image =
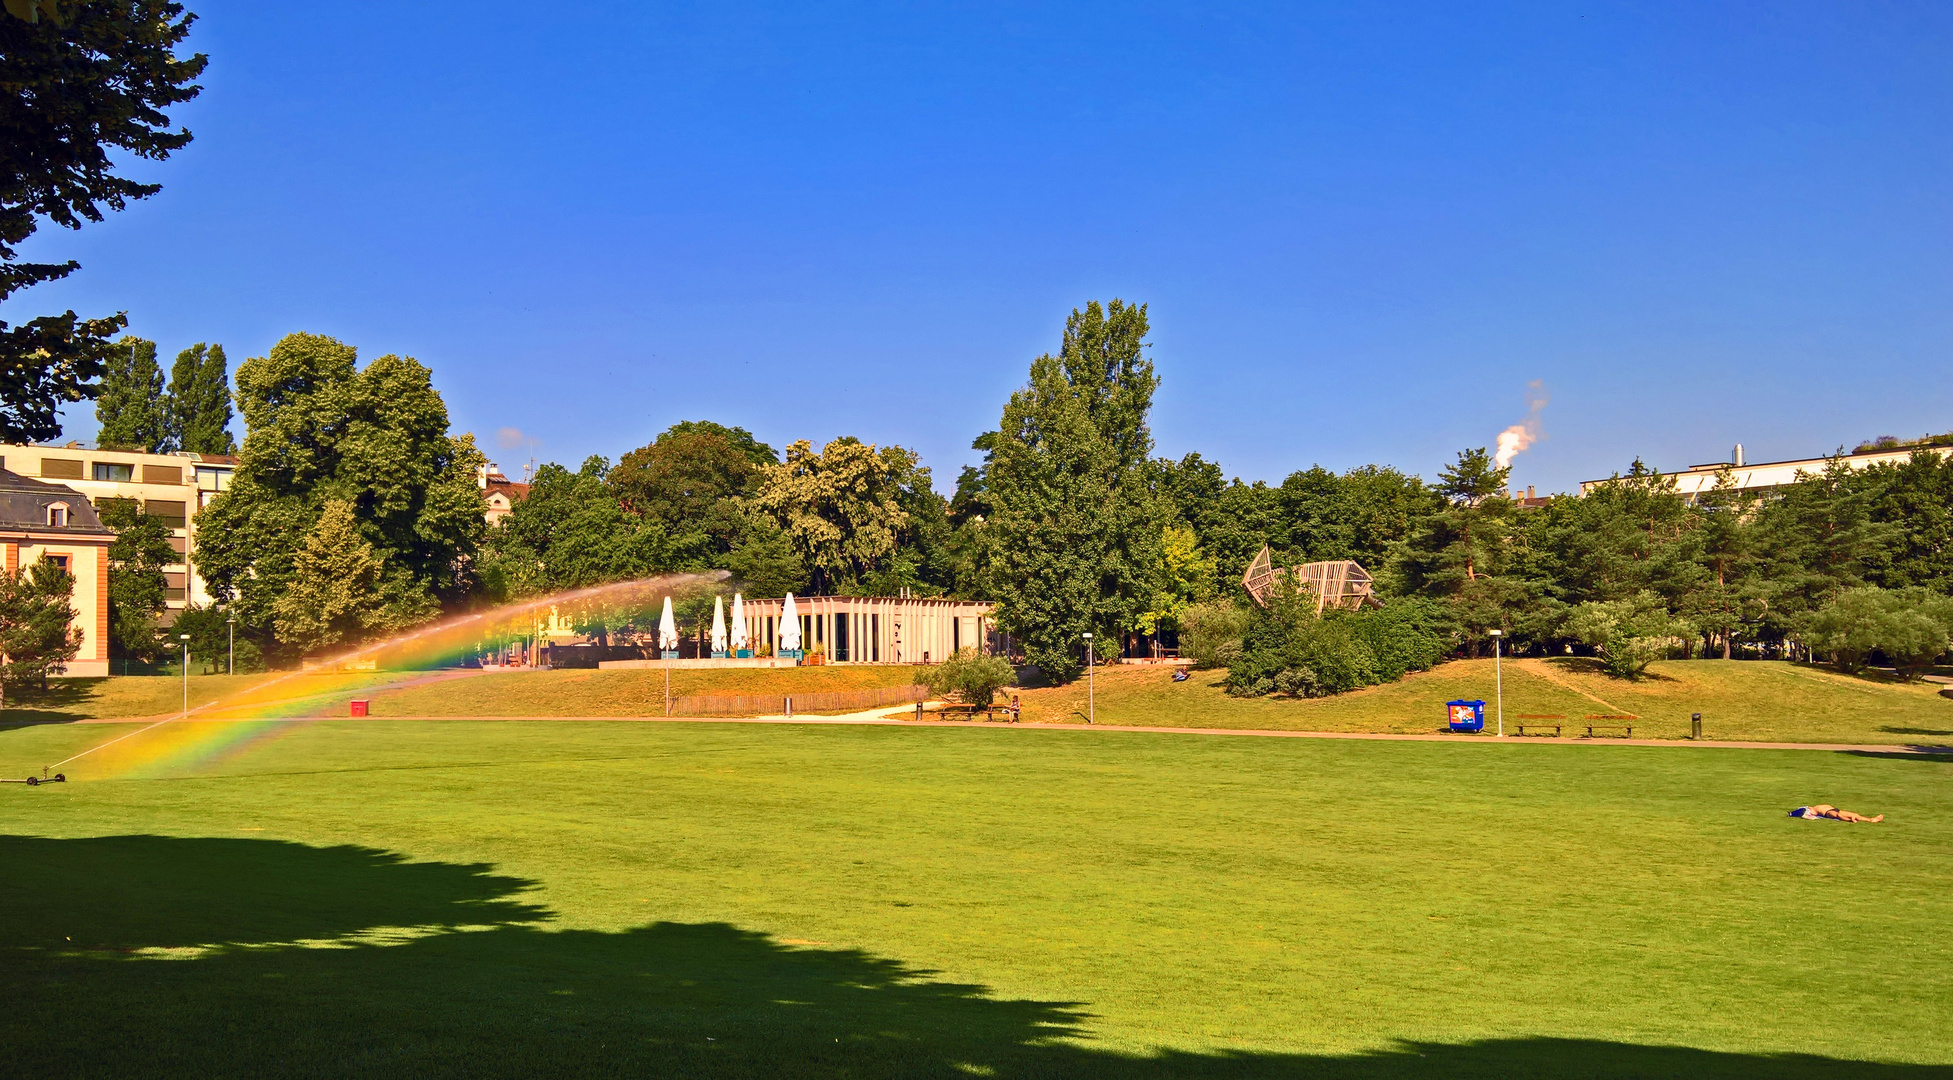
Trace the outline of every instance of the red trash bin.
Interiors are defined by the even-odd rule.
[[[355,718],[362,718],[369,716],[368,709],[369,702],[366,700],[352,700],[350,703],[350,715]]]

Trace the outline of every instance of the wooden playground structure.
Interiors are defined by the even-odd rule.
[[[1286,568],[1273,567],[1270,547],[1265,543],[1257,555],[1250,563],[1243,578],[1244,587],[1257,604],[1266,607],[1268,596],[1280,581],[1289,581],[1295,588],[1306,590],[1314,596],[1318,616],[1327,608],[1355,610],[1365,606],[1380,607],[1381,603],[1374,594],[1374,583],[1370,574],[1354,560],[1336,560],[1312,562]]]

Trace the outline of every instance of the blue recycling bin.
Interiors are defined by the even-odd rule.
[[[1446,703],[1449,731],[1456,733],[1476,733],[1482,731],[1484,724],[1484,700],[1454,700]]]

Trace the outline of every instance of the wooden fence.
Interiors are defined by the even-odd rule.
[[[851,691],[835,691],[792,694],[708,695],[677,697],[671,701],[671,716],[746,716],[783,714],[789,711],[789,699],[793,713],[827,713],[859,711],[877,707],[907,704],[930,699],[932,691],[921,685],[904,686]]]

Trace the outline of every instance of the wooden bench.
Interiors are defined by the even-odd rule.
[[[1604,715],[1600,714],[1591,714],[1586,717],[1586,738],[1607,737],[1631,738],[1633,731],[1632,722],[1639,719],[1637,715],[1629,714]],[[1596,735],[1597,728],[1611,733],[1605,736]],[[1610,735],[1615,730],[1620,732],[1619,736]],[[1627,723],[1614,723],[1610,721],[1627,721]],[[1595,723],[1595,721],[1607,721],[1602,723]]]
[[[1534,737],[1544,737],[1543,728],[1552,727],[1552,737],[1560,737],[1562,733],[1562,723],[1565,719],[1564,715],[1534,714],[1521,714],[1517,717],[1520,722],[1517,727],[1518,736],[1527,737],[1529,727],[1534,728]]]

